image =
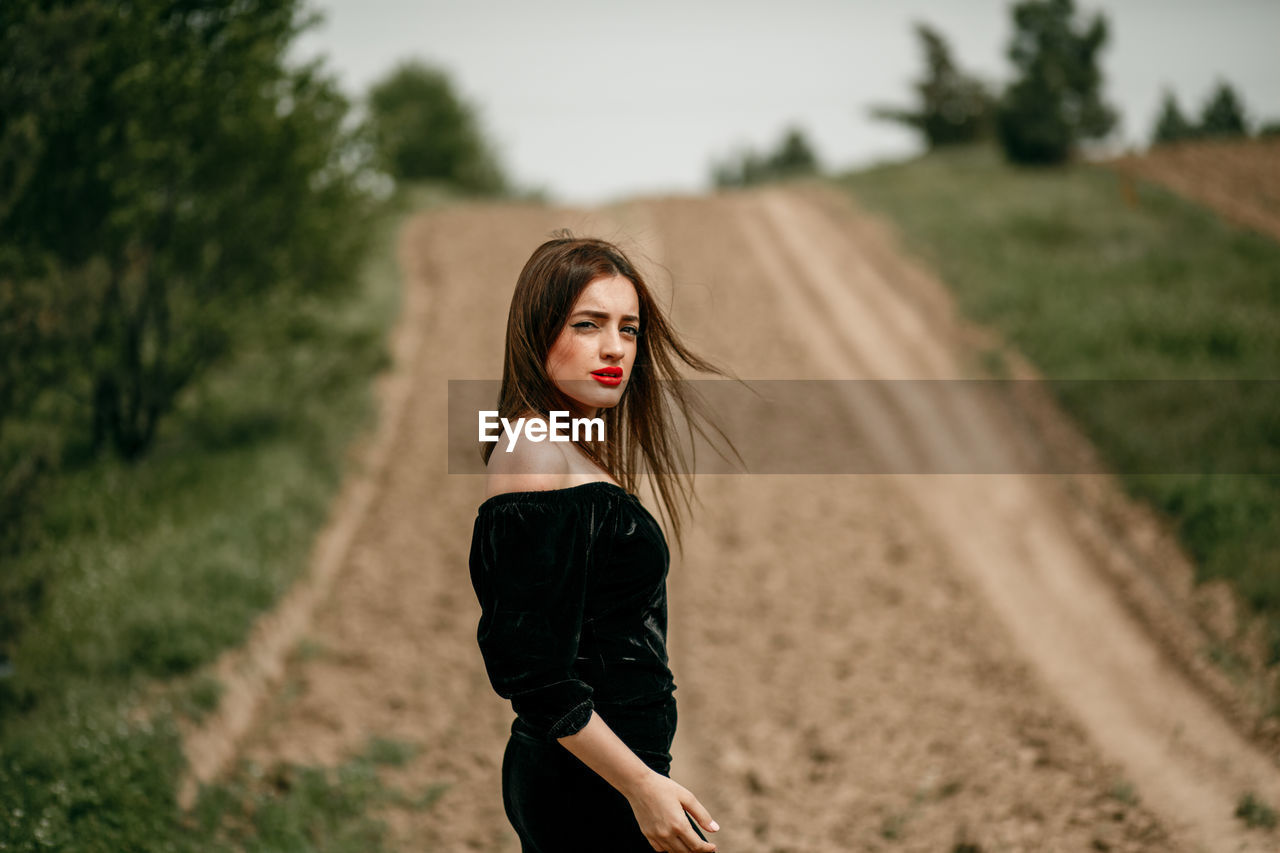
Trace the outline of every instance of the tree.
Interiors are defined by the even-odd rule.
[[[933,149],[947,145],[972,142],[988,134],[993,100],[985,85],[978,79],[959,70],[952,58],[950,47],[940,32],[924,23],[916,23],[915,28],[924,52],[927,71],[925,77],[913,84],[918,94],[919,106],[913,110],[889,107],[876,107],[871,110],[874,117],[904,124],[921,133],[928,148]]]
[[[1076,24],[1073,0],[1024,0],[1013,6],[1015,34],[1008,53],[1018,75],[1006,90],[997,110],[997,132],[1007,157],[1014,162],[1033,164],[1056,164],[1070,158],[1081,140],[1105,136],[1116,123],[1117,113],[1101,99],[1102,76],[1097,59],[1109,36],[1105,19],[1099,14],[1086,24]]]
[[[1168,143],[1193,138],[1198,134],[1198,129],[1183,114],[1172,91],[1166,90],[1164,94],[1161,110],[1152,134],[1152,144]]]
[[[460,99],[445,72],[414,61],[401,64],[370,88],[367,100],[373,143],[381,167],[396,179],[403,181],[442,181],[464,190],[482,193],[496,193],[505,190],[506,182],[480,127],[473,108]]]
[[[1201,114],[1199,132],[1200,136],[1221,138],[1242,137],[1248,135],[1244,108],[1241,100],[1230,85],[1225,82],[1220,82],[1206,103]]]
[[[712,164],[712,184],[718,188],[743,187],[772,180],[778,180],[814,174],[821,170],[820,163],[803,131],[793,125],[785,130],[775,149],[770,153],[762,154],[750,149],[743,149],[728,160]]]
[[[786,130],[783,137],[774,153],[767,161],[766,168],[774,175],[781,178],[812,174],[820,170],[817,157],[800,128],[792,127]]]
[[[0,380],[0,386],[47,381],[42,387],[5,393],[26,408],[9,418],[45,411],[51,396],[74,402],[73,411],[89,426],[91,448],[111,447],[127,459],[143,455],[181,390],[234,344],[237,314],[275,291],[337,289],[350,281],[362,247],[357,152],[343,123],[349,106],[319,62],[290,69],[284,59],[292,40],[310,23],[298,0],[265,0],[231,4],[206,0],[75,0],[54,4],[33,0],[6,0],[0,8],[0,289],[14,317],[24,317],[22,363],[0,358],[0,370],[32,369]]]
[[[725,160],[712,163],[712,183],[714,187],[721,188],[744,187],[760,182],[765,171],[763,162],[759,154],[750,149],[741,149]]]

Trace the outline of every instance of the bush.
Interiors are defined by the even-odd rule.
[[[1024,0],[1013,7],[1015,34],[1008,53],[1019,75],[1006,90],[996,111],[997,134],[1009,161],[1027,164],[1058,164],[1070,158],[1080,140],[1105,136],[1116,123],[1116,112],[1101,100],[1102,76],[1097,59],[1109,36],[1106,21],[1098,14],[1084,28],[1076,24],[1073,0]]]

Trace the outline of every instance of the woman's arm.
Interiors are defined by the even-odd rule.
[[[695,796],[684,787],[650,768],[612,731],[603,719],[593,712],[586,726],[575,733],[558,739],[561,744],[628,799],[643,833],[655,850],[671,853],[714,853],[716,846],[697,837],[684,813],[688,811],[704,830],[715,833],[720,828]]]

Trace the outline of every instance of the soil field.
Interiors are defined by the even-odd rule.
[[[670,652],[680,710],[672,776],[697,794],[723,828],[714,838],[723,853],[814,853],[818,851],[1260,851],[1277,849],[1276,835],[1246,828],[1232,813],[1246,790],[1280,803],[1280,775],[1273,760],[1245,741],[1135,612],[1110,566],[1132,550],[1061,477],[1009,473],[702,477],[697,485],[701,504],[669,571]],[[387,812],[395,841],[404,851],[518,851],[518,843],[503,814],[498,773],[512,711],[490,688],[474,638],[479,613],[465,564],[482,479],[447,473],[447,380],[499,378],[506,311],[516,275],[532,249],[558,227],[614,239],[632,251],[693,346],[748,379],[953,379],[972,375],[970,340],[941,285],[900,256],[884,228],[831,191],[771,189],[711,197],[640,200],[595,211],[510,205],[463,207],[423,214],[406,225],[400,245],[413,347],[401,347],[404,402],[389,435],[389,464],[377,475],[327,595],[309,623],[308,648],[261,710],[241,749],[256,762],[338,763],[376,735],[410,740],[423,748],[406,766],[388,771],[390,780],[414,790],[445,782],[449,788],[430,809]],[[993,454],[1023,452],[999,408],[934,410],[889,388],[883,408],[823,408],[829,427],[895,458],[926,460],[951,453],[955,442],[979,442]],[[1111,489],[1103,477],[1090,477],[1094,493]]]
[[[1142,155],[1126,157],[1111,161],[1123,173],[1161,184],[1186,197],[1204,204],[1220,213],[1229,220],[1280,240],[1280,138],[1237,141],[1192,141],[1157,147]]]

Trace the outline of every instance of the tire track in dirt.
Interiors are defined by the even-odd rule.
[[[1239,794],[1252,789],[1272,802],[1280,792],[1275,765],[1252,749],[1160,652],[1089,563],[1089,555],[1061,522],[1063,501],[1050,480],[1021,475],[902,477],[897,480],[987,595],[1020,646],[1067,706],[1079,716],[1104,751],[1124,763],[1132,780],[1172,826],[1178,826],[1208,849],[1261,849],[1270,844],[1243,830],[1232,814]],[[792,218],[792,256],[810,261],[811,273],[799,279],[822,289],[836,286],[831,271],[811,259],[836,256],[836,248],[824,253],[819,242],[839,237],[817,225],[811,210],[793,196],[777,193],[765,197],[776,223]],[[879,370],[911,371],[920,365],[918,339],[891,338],[896,349],[881,349],[885,340],[860,338],[864,322],[850,328],[831,322],[829,334],[857,338],[860,353],[876,347]],[[918,437],[940,448],[936,458],[948,458],[957,421],[940,410],[914,421]],[[1014,431],[976,408],[964,414],[973,420],[968,435],[1002,436]],[[863,275],[861,282],[886,284],[882,277]]]
[[[685,557],[672,568],[672,651],[682,709],[673,774],[699,793],[725,827],[717,841],[727,850],[944,849],[966,838],[989,849],[1079,850],[1092,843],[1150,850],[1178,849],[1149,814],[1108,798],[1119,772],[1100,759],[1034,680],[977,595],[958,579],[888,477],[707,477],[699,487],[706,505]],[[838,371],[850,358],[850,342],[813,333],[832,307],[807,297],[804,266],[761,226],[754,196],[654,202],[648,220],[664,224],[665,259],[681,286],[702,296],[677,313],[682,325],[745,376],[866,378],[865,370]],[[901,435],[901,423],[881,423],[880,437]]]
[[[1036,623],[1066,633],[1059,647],[1027,634],[1026,596],[1055,594],[1094,602],[1084,615],[1123,624],[1125,618],[1056,519],[1043,482],[1004,487],[1002,476],[717,476],[698,479],[700,506],[669,574],[671,659],[680,711],[672,775],[699,795],[724,828],[716,840],[725,853],[867,850],[946,851],[964,840],[986,851],[1197,850],[1197,833],[1222,829],[1203,849],[1258,841],[1233,827],[1219,800],[1182,814],[1168,810],[1186,779],[1166,791],[1126,745],[1133,725],[1159,731],[1167,720],[1121,719],[1122,743],[1105,734],[1113,721],[1082,713],[1068,687],[1097,683],[1108,662],[1088,657],[1059,663],[1041,658],[1081,653],[1072,632],[1102,630],[1073,620],[1069,601],[1031,596]],[[329,599],[308,634],[312,651],[289,668],[288,687],[270,702],[244,752],[256,762],[336,763],[376,735],[412,740],[423,750],[387,779],[414,792],[441,783],[450,786],[427,811],[387,810],[400,849],[513,851],[519,848],[502,812],[499,767],[512,712],[490,689],[475,643],[476,606],[465,570],[471,524],[484,488],[479,478],[445,474],[446,380],[499,377],[503,328],[514,278],[533,247],[559,226],[619,240],[635,253],[692,345],[747,378],[941,378],[961,375],[947,301],[857,221],[842,202],[789,190],[687,199],[643,200],[597,212],[517,206],[473,206],[420,215],[402,233],[406,287],[429,290],[432,309],[411,374],[413,389],[387,469]],[[890,391],[879,407],[829,412],[833,425],[907,462],[946,458],[946,442],[973,442],[992,435],[963,405]],[[1211,793],[1245,780],[1265,794],[1264,776],[1250,774],[1247,748],[1234,772],[1215,768],[1199,785]],[[1149,753],[1164,765],[1203,772],[1180,749]],[[1158,655],[1126,655],[1132,666],[1158,665]],[[969,429],[937,436],[948,421]],[[1139,804],[1121,782],[1135,782]]]

